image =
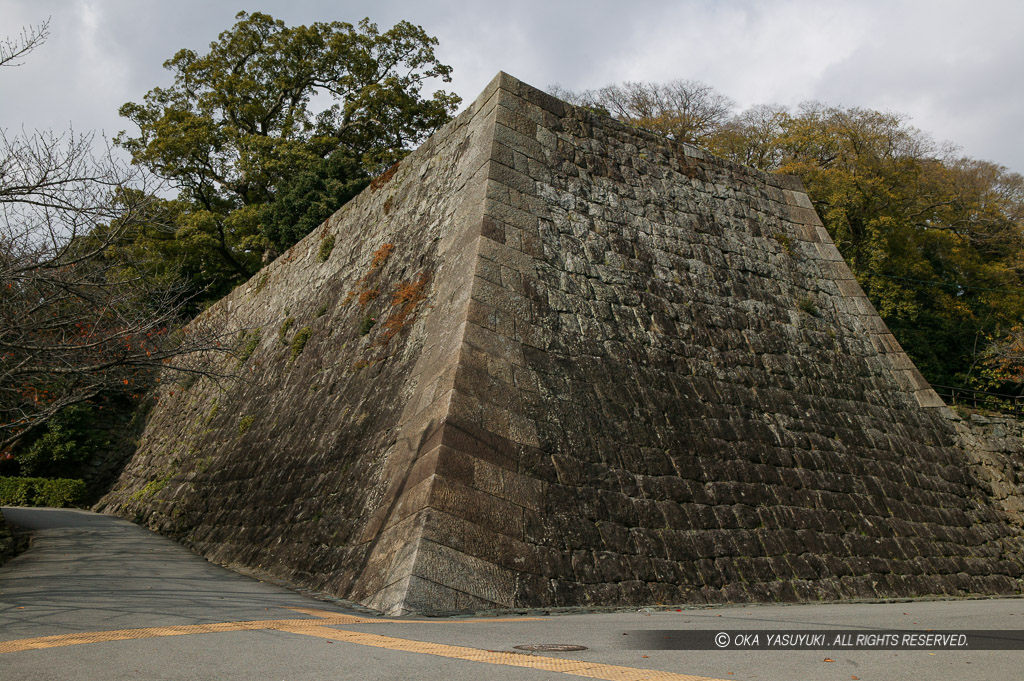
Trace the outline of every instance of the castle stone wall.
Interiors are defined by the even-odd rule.
[[[1019,593],[1024,566],[1012,453],[987,454],[963,444],[968,430],[928,387],[864,295],[823,228],[798,181],[745,168],[567,105],[501,73],[471,108],[401,164],[388,182],[378,182],[260,275],[206,313],[206,322],[263,329],[259,345],[244,365],[248,381],[219,387],[205,381],[171,395],[166,386],[137,453],[106,507],[179,537],[216,561],[240,563],[324,589],[389,612],[460,610],[520,606],[600,605]],[[293,359],[294,334],[308,326],[310,340]],[[382,267],[370,267],[386,243],[395,246]],[[335,250],[321,263],[322,243],[333,236]],[[280,342],[277,331],[288,317],[296,320]]]
[[[445,388],[461,329],[451,322],[464,313],[475,256],[464,240],[480,221],[491,125],[486,109],[496,90],[492,87],[478,102],[307,237],[193,322],[238,333],[237,357],[213,360],[212,370],[241,374],[239,379],[164,384],[136,454],[99,508],[130,518],[177,538],[213,561],[244,566],[342,595],[362,581],[371,555],[416,543],[414,527],[384,527],[400,487],[413,485],[410,454],[442,417]],[[307,336],[298,353],[297,337]]]

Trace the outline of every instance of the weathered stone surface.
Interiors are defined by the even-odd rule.
[[[831,243],[797,179],[766,175],[567,105],[501,73],[470,109],[262,273],[205,313],[203,318],[244,330],[261,329],[258,344],[244,364],[245,383],[164,387],[135,457],[105,507],[178,537],[214,560],[248,565],[392,612],[565,605],[740,601],[1019,592],[1023,572],[1020,452],[992,449],[942,405],[882,323]],[[309,339],[297,354],[291,346],[303,328]],[[327,238],[336,244],[321,263]]]
[[[1014,524],[1024,527],[1024,421],[1002,416],[985,416],[975,413],[971,414],[965,419],[959,419],[948,413],[957,430],[961,446],[968,455],[970,473],[981,482],[987,495],[997,508],[1006,513]]]

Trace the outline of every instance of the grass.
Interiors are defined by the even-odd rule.
[[[282,323],[278,332],[279,341],[284,345],[288,345],[287,336],[290,329],[295,323],[295,319],[289,315]]]
[[[296,333],[291,345],[291,355],[289,361],[294,361],[303,351],[306,344],[313,333],[311,327],[304,327]]]
[[[774,239],[779,243],[785,252],[789,255],[793,255],[793,249],[791,239],[787,234],[779,232],[773,235]]]
[[[326,262],[329,258],[335,246],[335,239],[334,235],[329,235],[321,241],[318,254],[318,261],[322,263]]]
[[[819,311],[815,303],[811,297],[806,296],[801,298],[797,302],[797,308],[802,312],[815,317],[819,316]]]
[[[239,421],[238,426],[238,434],[241,436],[250,429],[253,424],[255,420],[255,416],[250,414],[242,417]]]

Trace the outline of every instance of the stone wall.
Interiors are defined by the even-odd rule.
[[[987,486],[968,469],[947,412],[885,328],[833,246],[798,182],[742,168],[511,85],[499,101],[496,148],[477,277],[451,419],[499,436],[515,460],[489,453],[475,464],[492,480],[508,469],[517,477],[504,498],[478,496],[488,488],[461,472],[447,482],[467,501],[437,512],[426,538],[445,548],[444,559],[421,567],[439,580],[453,560],[450,548],[491,563],[489,590],[510,602],[548,605],[835,598],[1018,591],[1021,571],[1021,535],[987,497]]]
[[[193,322],[238,332],[237,357],[214,361],[214,369],[242,374],[239,380],[171,383],[161,387],[137,452],[99,508],[128,517],[178,539],[216,562],[243,565],[323,590],[346,594],[361,580],[370,555],[415,543],[414,528],[382,528],[382,518],[395,503],[396,489],[409,482],[410,454],[442,417],[432,399],[452,382],[447,361],[461,339],[457,318],[464,316],[474,252],[465,243],[469,229],[479,226],[490,138],[489,121],[480,111],[490,97],[485,96],[311,234]]]
[[[973,475],[981,482],[987,494],[1001,510],[1005,512],[1014,524],[1024,527],[1024,421],[1005,416],[966,412],[963,419],[956,419],[960,445],[968,455]]]
[[[798,180],[754,171],[573,107],[501,74],[465,113],[318,230],[196,322],[220,324],[262,332],[239,384],[165,387],[135,458],[106,506],[178,537],[217,561],[242,563],[392,612],[483,609],[490,607],[819,599],[1020,592],[1024,531],[1012,516],[1018,478],[993,476],[984,455],[962,449],[963,427],[927,385],[871,306],[824,230]],[[300,331],[310,335],[300,355],[291,350]],[[395,246],[380,267],[373,266],[387,243]]]

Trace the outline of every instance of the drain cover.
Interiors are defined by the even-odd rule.
[[[514,649],[538,652],[563,652],[587,650],[586,646],[575,645],[571,644],[561,644],[543,643],[541,644],[527,644],[514,646]]]

